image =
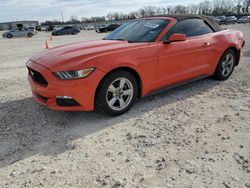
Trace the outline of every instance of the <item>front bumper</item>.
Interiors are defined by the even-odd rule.
[[[47,86],[38,82],[32,77],[29,72],[28,79],[29,83],[31,87],[32,93],[34,97],[37,102],[46,106],[53,110],[68,111],[90,111],[94,110],[94,106],[95,92],[99,83],[105,74],[105,73],[97,69],[90,75],[86,78],[75,80],[60,80],[56,78],[52,72],[48,69],[36,63],[30,61],[25,64],[28,68],[40,73],[48,82]],[[76,101],[80,105],[72,106],[63,106],[58,103],[57,97],[61,97],[62,96],[69,96]]]

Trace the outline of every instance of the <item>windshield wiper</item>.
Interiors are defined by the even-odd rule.
[[[129,40],[123,39],[119,39],[121,38],[115,39],[116,38],[112,39],[104,38],[101,40],[114,40],[123,41],[127,41],[128,43],[132,43],[134,42]]]
[[[127,41],[128,43],[132,43],[132,41],[124,39],[118,39],[120,38],[116,39],[111,39],[114,40],[123,41]]]

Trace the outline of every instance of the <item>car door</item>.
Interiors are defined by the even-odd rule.
[[[11,34],[15,37],[19,37],[20,35],[20,33],[19,28],[15,28],[17,29],[12,30]]]
[[[22,28],[21,31],[20,35],[23,36],[27,36],[29,32],[32,33],[29,29],[25,28]]]
[[[161,43],[159,44],[158,59],[158,67],[159,85],[160,87],[167,86],[195,78],[206,74],[210,66],[207,58],[209,55],[209,48],[210,43],[207,40],[209,34],[212,37],[214,31],[201,19],[186,19],[188,20],[179,21],[168,31],[163,40],[168,40],[171,35],[175,33],[185,34],[187,38],[186,41],[173,42],[168,44]]]
[[[66,26],[62,28],[61,29],[61,33],[63,34],[67,34],[67,31],[68,27]]]
[[[108,27],[109,29],[107,30],[112,31],[116,29],[116,25],[113,24]]]
[[[68,31],[68,27],[66,26],[62,28],[61,29],[61,33],[64,34],[69,34],[67,33]]]
[[[68,27],[67,32],[67,34],[72,34],[73,32],[73,27]]]
[[[73,32],[73,27],[68,27],[67,32],[67,34],[72,34]]]

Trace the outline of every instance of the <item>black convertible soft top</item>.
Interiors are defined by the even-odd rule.
[[[215,32],[221,31],[223,30],[215,21],[212,16],[199,15],[179,14],[171,14],[167,15],[162,15],[152,16],[155,17],[167,17],[174,18],[178,21],[190,19],[195,19],[195,18],[204,20],[206,23],[210,25]]]

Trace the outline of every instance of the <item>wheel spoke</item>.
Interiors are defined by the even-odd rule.
[[[226,70],[227,74],[230,73],[231,69],[230,67],[226,67]]]
[[[231,58],[231,54],[228,54],[226,57],[226,62],[229,62]]]
[[[222,73],[225,77],[226,74],[226,70],[227,69],[223,68]]]
[[[129,96],[133,94],[133,89],[127,89],[129,90],[124,90],[123,93],[123,95],[127,96],[128,94]]]
[[[222,61],[222,66],[224,70],[225,68],[227,63],[226,62],[225,60],[223,63]]]
[[[113,85],[110,85],[108,89],[109,92],[114,93],[115,93],[116,89]]]
[[[123,98],[121,98],[123,97],[119,98],[120,108],[124,108],[125,104]]]
[[[232,67],[233,63],[234,65],[234,60],[232,59],[228,62],[227,66],[230,67]]]
[[[120,81],[119,89],[123,89],[126,81],[126,79],[122,78]]]
[[[117,99],[118,98],[114,97],[108,102],[110,106],[113,106],[117,100]]]

